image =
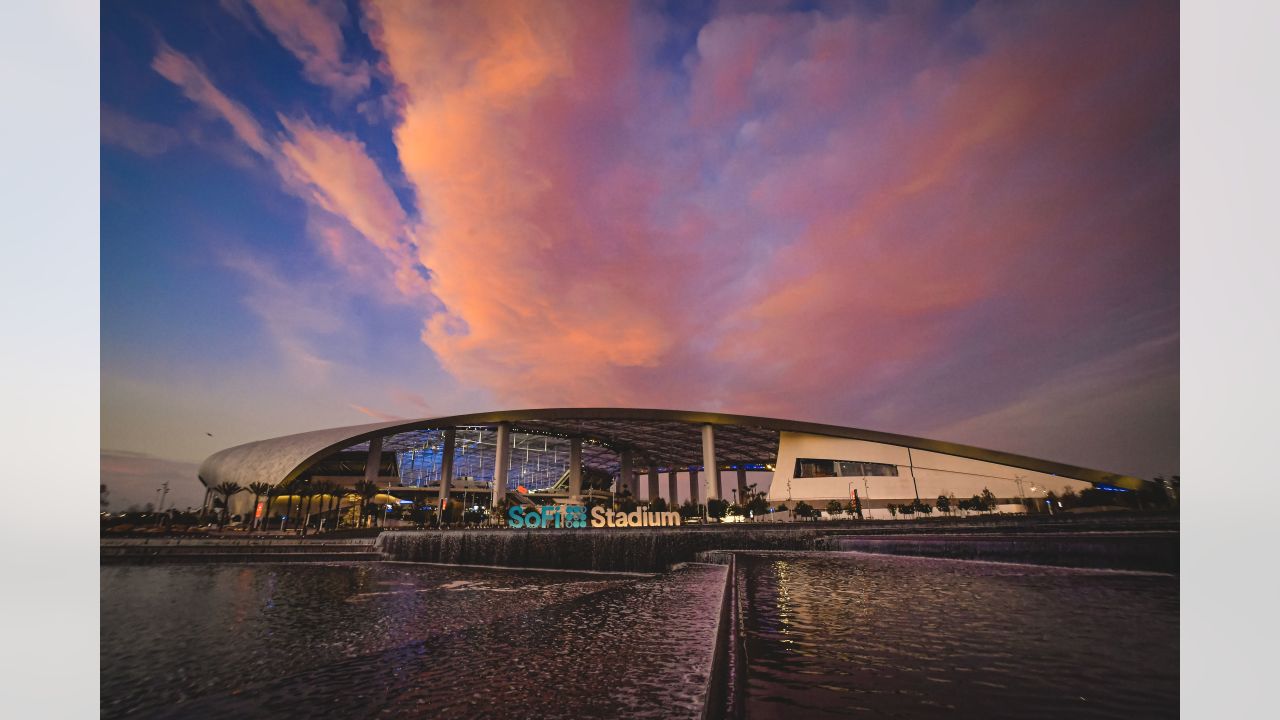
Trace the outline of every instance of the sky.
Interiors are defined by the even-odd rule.
[[[194,474],[201,459],[232,444],[324,427],[508,408],[618,406],[711,410],[816,421],[930,437],[1145,477],[1179,473],[1178,4],[1166,2],[486,2],[227,0],[192,3],[122,0],[101,8],[102,473],[114,509],[154,500],[159,483],[170,481],[168,504],[199,505],[204,493]]]

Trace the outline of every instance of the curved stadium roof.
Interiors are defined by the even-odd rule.
[[[773,418],[674,410],[615,408],[562,408],[502,411],[377,423],[326,429],[267,439],[227,448],[207,458],[199,467],[199,479],[208,487],[228,480],[245,486],[252,482],[286,485],[324,458],[345,449],[354,449],[375,438],[383,438],[385,452],[404,449],[421,442],[421,432],[464,427],[492,427],[508,421],[513,432],[561,438],[578,437],[584,438],[584,465],[613,471],[618,467],[616,452],[631,449],[637,470],[649,467],[679,468],[702,465],[701,425],[716,426],[716,461],[725,464],[771,464],[776,461],[779,433],[784,431],[867,441],[940,453],[1016,467],[1114,487],[1138,490],[1146,482],[1138,478],[955,443],[862,429]]]

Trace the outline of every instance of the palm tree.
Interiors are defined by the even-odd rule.
[[[331,502],[334,512],[334,529],[338,529],[341,515],[341,503],[344,497],[347,493],[347,490],[339,484],[335,483],[331,487]]]
[[[300,512],[299,517],[301,524],[301,532],[304,537],[308,529],[313,499],[321,490],[320,483],[312,483],[309,481],[298,491],[306,498],[305,511],[302,510],[303,506],[301,500],[299,503]]]
[[[318,485],[318,490],[322,497],[320,506],[318,511],[322,516],[327,514],[333,506],[335,498],[340,491],[340,487],[333,483],[325,482]],[[336,528],[336,517],[334,524]]]
[[[264,482],[255,482],[248,485],[247,491],[254,494],[253,508],[255,517],[252,526],[256,529],[259,525],[256,511],[258,506],[258,501],[264,494],[268,494],[268,507],[270,502],[269,493],[272,487],[271,484]],[[265,518],[267,514],[266,510],[264,509],[263,517]]]
[[[271,486],[265,494],[265,501],[263,521],[259,526],[266,526],[269,531],[269,526],[271,518],[271,511],[273,500],[278,498],[277,487]]]
[[[229,510],[229,501],[230,497],[241,492],[244,489],[237,483],[229,481],[225,481],[214,486],[213,491],[223,497],[223,508],[222,519],[220,523],[220,527],[225,526]]]
[[[290,485],[289,491],[290,493],[289,509],[288,516],[290,529],[299,529],[299,519],[302,514],[303,500],[304,494],[307,489],[306,484],[300,479],[295,479]]]
[[[380,491],[376,483],[365,480],[361,480],[354,485],[354,492],[361,497],[360,518],[358,523],[358,527],[363,525],[366,507],[372,498],[377,495]]]
[[[318,514],[323,514],[325,506],[327,502],[326,496],[331,492],[331,486],[326,482],[317,482],[313,484],[313,493],[315,497],[316,508],[315,512]],[[311,501],[308,502],[308,514],[311,515]]]

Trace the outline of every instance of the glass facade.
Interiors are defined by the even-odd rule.
[[[567,439],[517,433],[512,433],[511,461],[507,479],[508,488],[514,489],[519,485],[529,490],[543,489],[555,485],[568,469],[569,443]],[[462,427],[456,430],[454,461],[454,477],[488,483],[493,481],[497,434],[495,429]],[[399,470],[402,485],[422,486],[438,484],[440,477],[444,440],[442,431],[431,431],[420,434],[413,446],[397,451]]]

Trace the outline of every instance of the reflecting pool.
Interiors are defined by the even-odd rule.
[[[456,717],[529,716],[698,717],[703,706],[727,569],[719,565],[693,565],[661,577],[447,567],[402,563],[331,564],[114,566],[101,568],[101,700],[103,717],[278,717],[304,714],[337,717]]]
[[[734,579],[740,616],[739,663],[732,712],[751,718],[895,717],[1072,718],[1176,717],[1178,713],[1178,582],[1176,576],[851,553],[738,553]]]

